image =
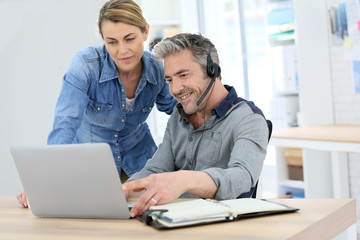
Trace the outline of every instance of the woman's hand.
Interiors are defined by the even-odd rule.
[[[28,206],[27,200],[25,192],[21,192],[18,196],[17,194],[17,199],[18,201],[22,206],[27,208]]]

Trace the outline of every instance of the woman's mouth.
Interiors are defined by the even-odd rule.
[[[132,59],[132,57],[128,57],[124,58],[120,58],[119,60],[124,62],[127,63],[131,61]]]

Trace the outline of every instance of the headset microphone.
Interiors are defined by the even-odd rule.
[[[204,99],[206,95],[207,95],[215,81],[215,79],[219,76],[220,76],[221,69],[219,65],[215,62],[212,59],[210,53],[209,53],[207,57],[207,72],[208,76],[212,77],[212,78],[208,86],[203,94],[197,102],[196,105],[199,106]]]

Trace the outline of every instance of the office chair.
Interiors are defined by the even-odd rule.
[[[244,193],[240,194],[237,198],[248,198],[246,197],[256,198],[258,183],[258,181],[257,181],[254,187],[251,188],[249,192]],[[266,120],[269,132],[268,137],[268,142],[269,142],[271,137],[273,126],[271,121],[270,120]]]

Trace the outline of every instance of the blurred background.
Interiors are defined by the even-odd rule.
[[[357,87],[359,83],[354,77],[356,65],[351,56],[356,54],[349,43],[344,41],[345,28],[341,21],[338,9],[344,6],[340,0],[190,0],[137,0],[150,26],[150,36],[145,46],[148,51],[163,38],[181,32],[201,32],[213,41],[219,52],[222,71],[223,83],[235,86],[238,95],[254,102],[273,123],[275,129],[322,124],[360,124],[360,91]],[[11,145],[44,145],[52,126],[55,104],[62,85],[62,79],[75,53],[89,46],[102,44],[101,38],[97,31],[97,16],[105,0],[0,0],[0,69],[1,77],[0,98],[3,108],[0,120],[0,195],[15,195],[22,191],[22,187],[9,151]],[[287,161],[285,165],[277,164],[274,147],[269,145],[268,151],[260,181],[258,196],[266,198],[287,196],[304,197],[301,149],[291,149],[284,151]],[[348,154],[351,197],[360,197],[360,167],[358,154]],[[161,143],[167,119],[166,115],[154,110],[148,120],[149,125],[157,143]],[[283,181],[278,179],[277,170],[287,169],[287,179]]]

